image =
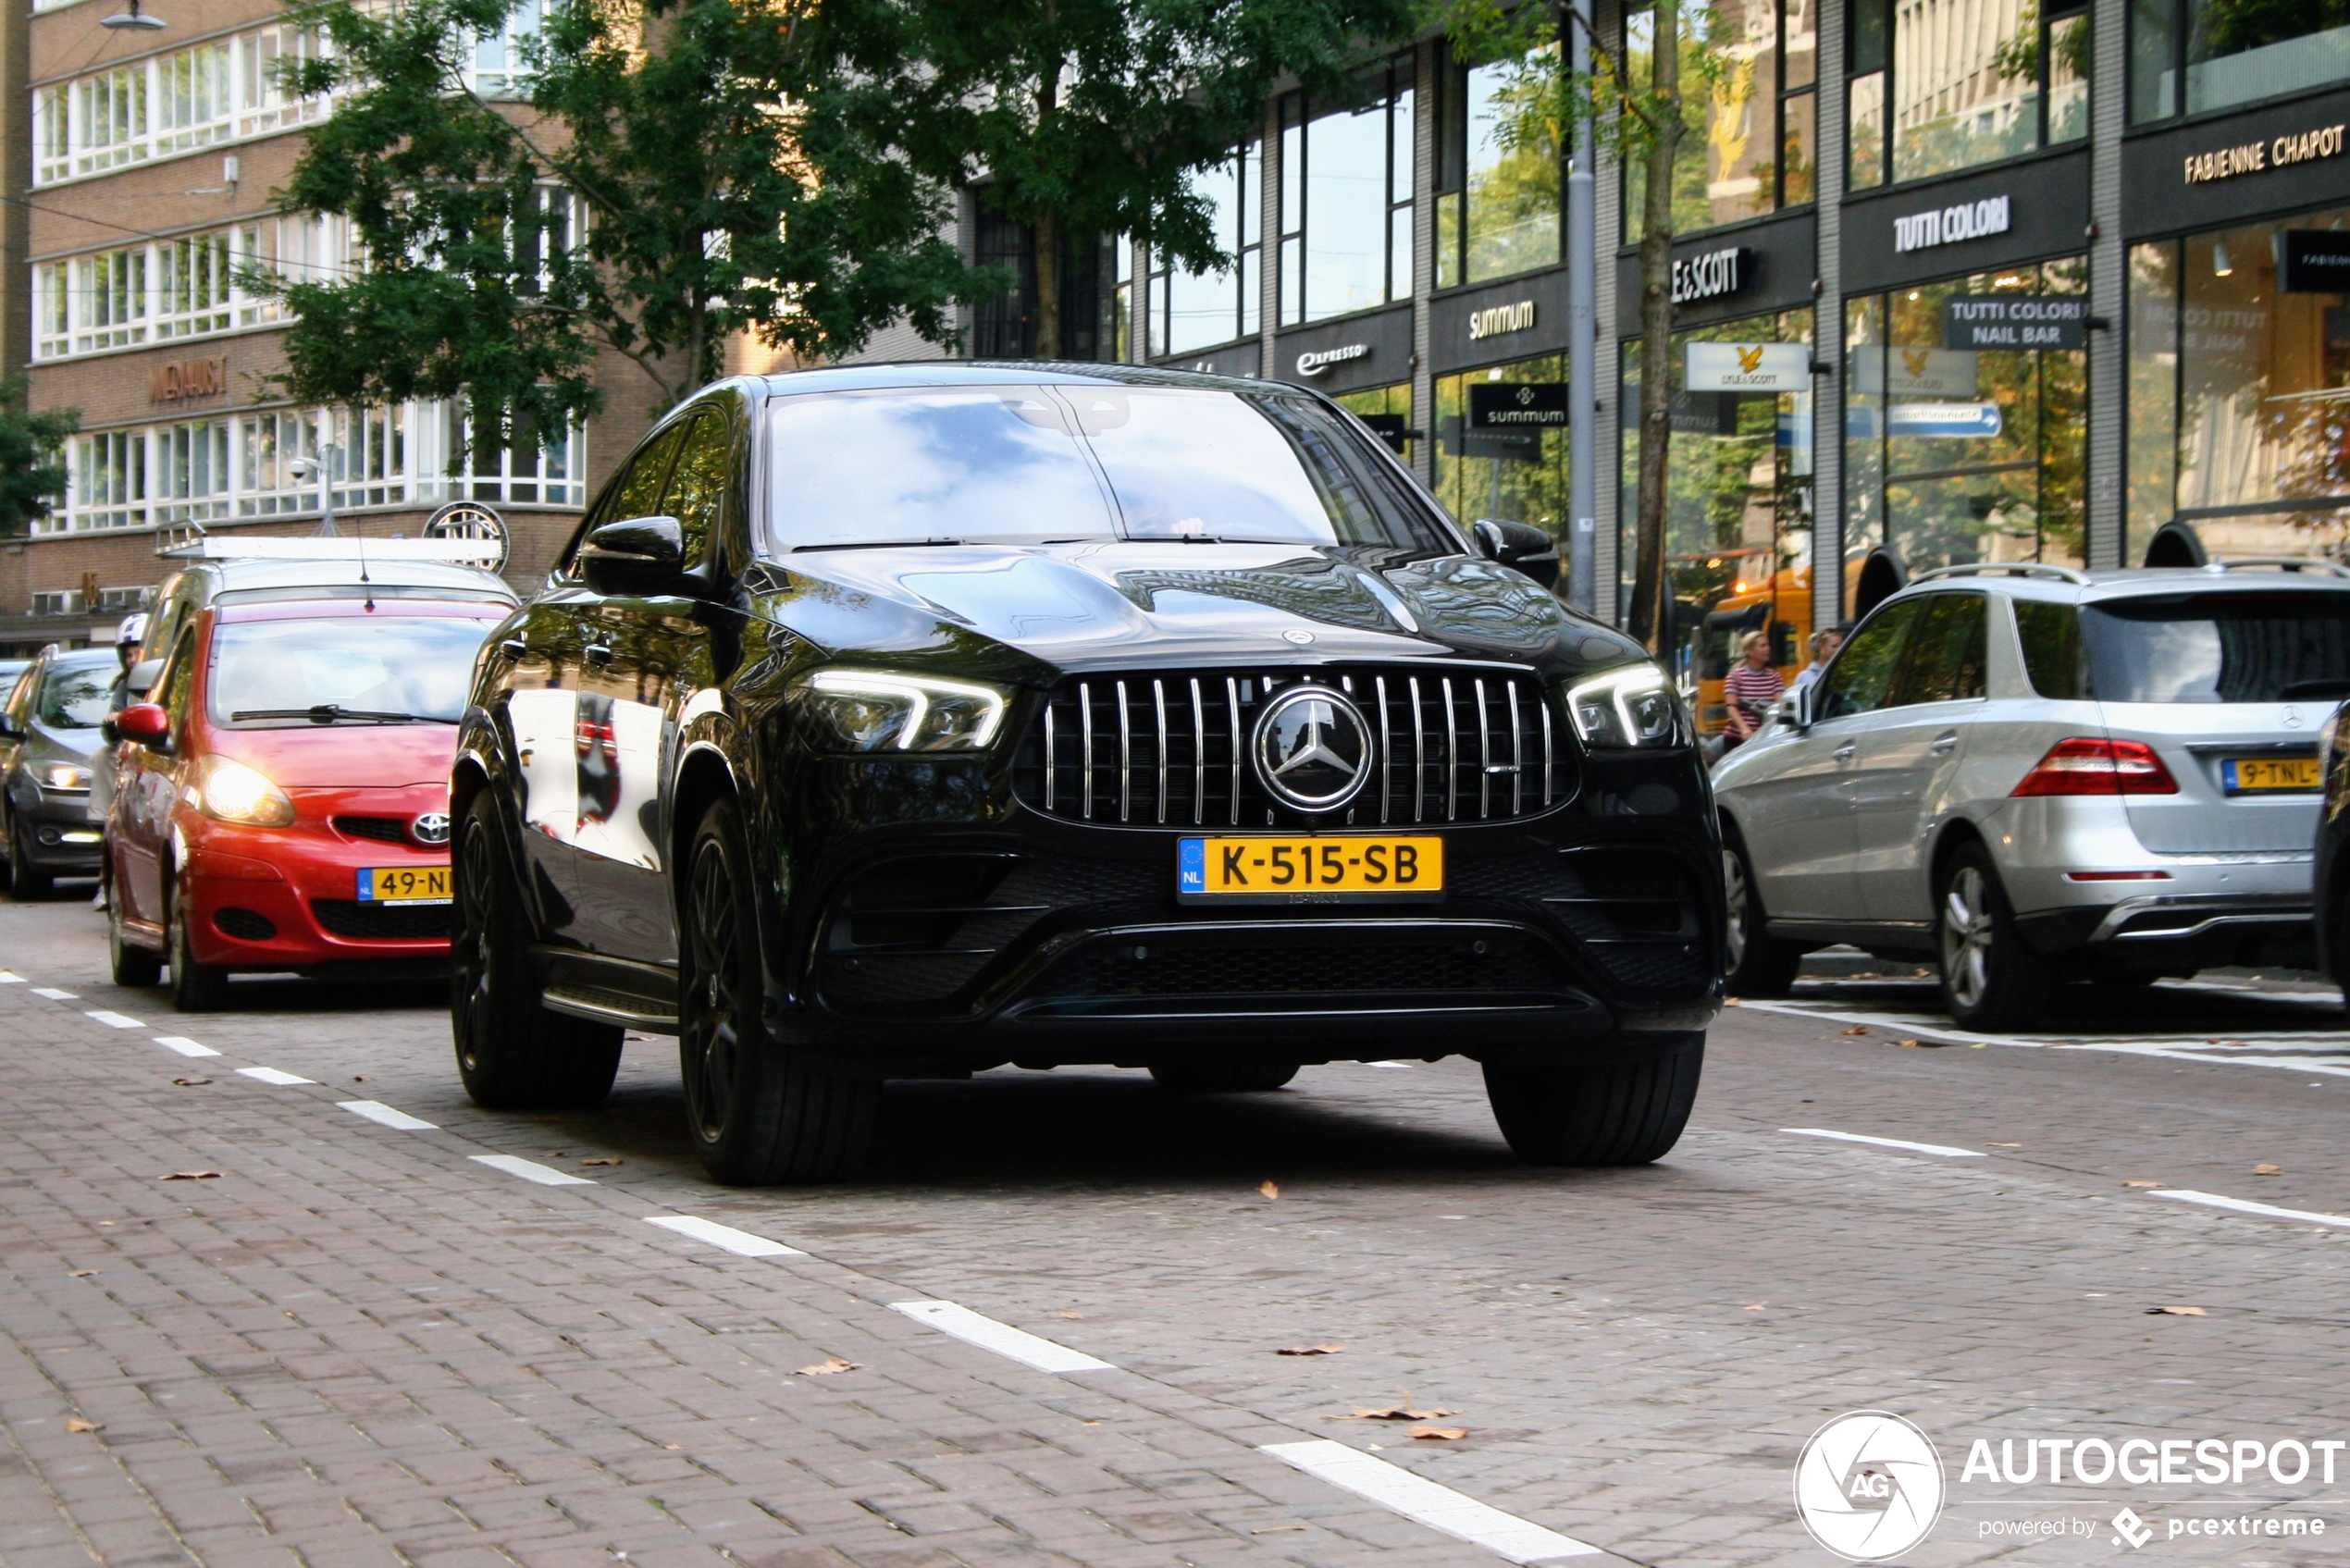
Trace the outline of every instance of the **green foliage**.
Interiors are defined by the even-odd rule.
[[[80,425],[79,410],[57,407],[36,413],[29,407],[29,378],[19,376],[0,381],[0,537],[19,537],[49,513],[67,485],[67,469],[63,457],[65,440]]]

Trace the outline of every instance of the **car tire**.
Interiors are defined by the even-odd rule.
[[[1664,1054],[1635,1062],[1590,1066],[1550,1066],[1488,1063],[1483,1069],[1490,1105],[1506,1142],[1520,1159],[1533,1165],[1565,1167],[1618,1167],[1649,1164],[1671,1151],[1685,1129],[1700,1084],[1705,1043],[1704,1031],[1687,1031]]]
[[[1726,990],[1730,995],[1768,999],[1786,996],[1791,989],[1805,952],[1801,947],[1769,935],[1766,927],[1767,917],[1744,845],[1735,837],[1725,837],[1722,856],[1725,900],[1725,945]]]
[[[1245,1064],[1207,1062],[1158,1064],[1149,1067],[1150,1076],[1158,1086],[1172,1093],[1190,1094],[1204,1093],[1260,1093],[1279,1090],[1292,1080],[1300,1069],[1297,1064]]]
[[[489,1109],[591,1109],[609,1097],[625,1042],[622,1026],[552,1013],[542,1006],[529,958],[530,927],[490,795],[477,793],[457,833],[452,878],[451,1024],[458,1070],[466,1093],[476,1105]]]
[[[108,942],[111,975],[114,983],[122,987],[145,988],[157,985],[162,979],[163,955],[154,950],[137,945],[126,940],[118,901],[113,901],[108,909]]]
[[[224,967],[198,962],[192,955],[192,921],[184,880],[175,879],[169,907],[167,933],[171,997],[176,1009],[184,1013],[208,1013],[220,1010],[228,1001],[229,971]]]
[[[698,1154],[711,1178],[731,1185],[823,1182],[848,1175],[862,1162],[872,1142],[882,1094],[882,1081],[825,1072],[798,1063],[787,1046],[772,1036],[764,1022],[767,969],[760,936],[748,852],[738,812],[731,800],[719,800],[705,812],[686,859],[679,988],[680,1057],[689,1130]]]
[[[34,868],[21,819],[12,811],[8,815],[9,893],[14,899],[26,902],[45,898],[53,890],[53,878]]]
[[[2020,931],[1989,853],[1978,843],[1960,847],[1942,873],[1936,902],[1936,934],[1944,1006],[1962,1028],[1990,1031],[2012,1031],[2040,1019],[2056,982],[2056,965],[2031,946]]]

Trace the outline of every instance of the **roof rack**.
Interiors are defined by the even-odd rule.
[[[1997,574],[2056,580],[2080,586],[2090,586],[2093,580],[2086,573],[2074,568],[2041,562],[1977,562],[1955,564],[1934,568],[1916,574],[1910,578],[1911,584],[1947,577]]]
[[[2231,558],[2212,561],[2202,569],[2209,573],[2220,574],[2241,568],[2268,568],[2292,572],[2319,572],[2340,577],[2350,577],[2350,568],[2340,562],[2320,558],[2303,557],[2257,556]]]
[[[365,538],[340,537],[201,537],[169,542],[159,538],[157,555],[175,560],[232,561],[236,560],[419,562],[494,566],[504,555],[502,541],[478,538]]]

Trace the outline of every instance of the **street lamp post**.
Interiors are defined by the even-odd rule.
[[[319,479],[322,518],[317,537],[337,537],[332,495],[332,473],[335,458],[340,455],[340,447],[332,443],[322,443],[317,447],[317,458],[295,458],[287,465],[296,477],[304,477],[315,472]]]

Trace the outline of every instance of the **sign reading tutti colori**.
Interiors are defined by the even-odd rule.
[[[2317,229],[2279,229],[2272,238],[2278,289],[2282,292],[2350,293],[2350,232]]]
[[[2010,228],[2010,198],[2005,194],[1893,218],[1895,252],[1904,253],[2001,234]]]
[[[2048,296],[1991,294],[1949,296],[1944,305],[1944,343],[1949,349],[1978,350],[2078,350],[2084,347],[2088,301],[2085,295]]]
[[[1811,352],[1803,344],[1692,342],[1686,347],[1685,387],[1688,391],[1800,392],[1810,390]]]
[[[1468,429],[1488,430],[1568,426],[1569,420],[1568,387],[1564,384],[1473,382],[1468,385]]]

